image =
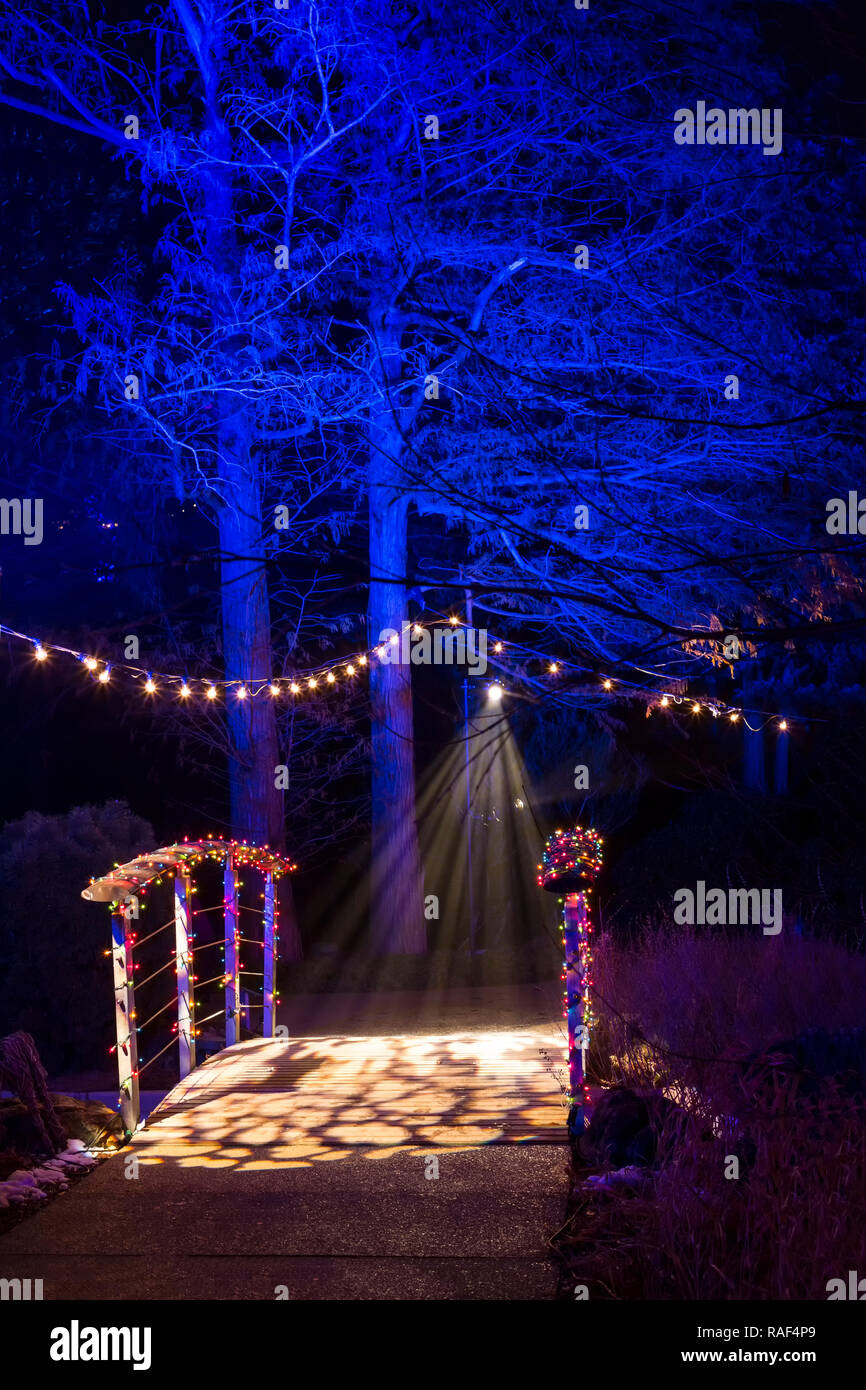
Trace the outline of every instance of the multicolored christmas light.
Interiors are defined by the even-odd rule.
[[[81,895],[87,900],[111,904],[113,966],[115,991],[116,1054],[119,1074],[119,1106],[127,1134],[134,1133],[140,1121],[140,1074],[172,1046],[178,1047],[181,1080],[196,1066],[196,1037],[201,1035],[202,1018],[196,1017],[194,943],[192,896],[196,890],[190,879],[192,869],[207,860],[223,866],[224,960],[220,974],[201,983],[205,985],[219,982],[225,993],[224,1009],[216,1012],[225,1014],[227,1047],[239,1041],[242,1010],[240,987],[243,974],[262,974],[262,1030],[265,1037],[273,1037],[278,993],[275,986],[278,932],[276,881],[298,868],[291,860],[265,846],[211,837],[177,843],[145,853],[90,882]],[[150,888],[167,878],[174,883],[174,916],[146,936],[140,945],[174,926],[176,941],[165,962],[144,980],[135,979],[141,964],[132,960],[139,934],[131,928],[131,919],[146,908],[143,899]],[[240,930],[238,890],[245,885],[237,873],[252,868],[264,875],[262,942],[251,942]],[[173,998],[156,1009],[149,1019],[140,1022],[136,1007],[136,989],[147,984],[173,966],[176,984]],[[176,998],[177,1022],[172,1024],[169,1042],[146,1062],[138,1056],[138,1036],[144,1027],[163,1015]],[[263,947],[263,972],[246,971],[240,960],[241,943]]]
[[[585,1108],[589,1100],[589,1091],[585,1078],[584,1058],[594,1018],[591,1005],[592,975],[591,935],[592,929],[589,901],[593,881],[602,867],[602,839],[595,830],[576,827],[570,831],[559,830],[546,841],[538,878],[539,885],[547,891],[561,894],[558,900],[563,907],[562,931],[564,950],[564,1014],[567,1020],[568,1036],[569,1099],[575,1108],[570,1122],[573,1129],[582,1129],[585,1122]]]

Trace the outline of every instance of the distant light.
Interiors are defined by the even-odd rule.
[[[92,657],[88,657],[84,659],[84,664],[87,669],[91,671],[95,670],[98,664],[96,660]]]
[[[245,686],[241,685],[237,691],[237,697],[240,701],[247,697],[247,690]]]
[[[46,660],[48,655],[45,649],[39,644],[37,644],[34,651],[35,660],[42,662]]]
[[[180,696],[183,698],[188,698],[191,694],[191,690],[188,684],[184,682],[181,687],[180,692]]]
[[[391,635],[390,641],[391,645],[395,645],[399,643],[399,634],[395,633]]]
[[[275,683],[270,683],[269,688],[270,693],[273,697],[277,697],[280,693],[280,689],[279,685]]]
[[[99,674],[98,678],[99,682],[104,684],[108,682],[110,678],[110,674],[108,668],[104,668]]]
[[[549,665],[549,673],[553,674],[557,674],[559,668],[558,663],[554,662]]]
[[[500,654],[503,649],[503,643],[500,641],[494,644],[493,650],[495,654]]]
[[[307,682],[308,688],[313,689],[317,688],[318,681],[314,678],[310,677]]]
[[[215,700],[217,697],[217,691],[215,686],[211,685],[208,689],[206,693],[206,698],[209,700]]]
[[[359,658],[359,665],[363,667],[367,665],[367,659],[366,655],[361,655]]]
[[[334,685],[336,678],[333,672],[328,672],[327,677],[327,682]]]
[[[504,692],[502,686],[497,682],[493,682],[489,688],[489,696],[492,701],[496,702],[500,701]]]
[[[737,722],[739,716],[737,712],[733,711],[730,715],[730,722]]]
[[[783,719],[780,721],[779,726],[780,731],[787,731],[788,726],[787,721]]]
[[[156,692],[156,685],[152,678],[148,677],[145,683],[145,688],[146,692],[151,694]]]
[[[353,664],[349,664],[346,669],[348,675],[352,677],[355,673],[355,668]]]
[[[701,712],[701,707],[699,703],[695,702],[692,707],[692,713],[697,714]]]
[[[661,707],[668,707],[670,702],[668,697],[666,695],[661,698],[660,703]]]
[[[293,694],[298,694],[300,691],[300,685],[296,682],[292,682],[290,686],[290,692]]]
[[[384,645],[376,648],[376,655],[381,659],[385,654],[385,649]]]
[[[416,623],[413,628],[413,633],[416,635],[420,635],[423,633],[423,629],[420,624]]]
[[[455,615],[451,615],[449,618],[450,625],[455,626],[459,623],[459,618]]]
[[[609,679],[605,679],[603,682],[603,688],[606,690],[612,690],[612,681]]]

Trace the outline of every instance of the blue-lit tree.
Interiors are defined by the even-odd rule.
[[[826,624],[832,604],[820,563],[825,501],[840,468],[851,466],[850,423],[863,397],[857,337],[864,320],[863,293],[839,243],[854,254],[862,162],[799,132],[787,134],[787,163],[759,147],[691,148],[675,144],[673,112],[685,104],[776,108],[785,75],[763,52],[757,16],[674,12],[661,5],[595,15],[526,4],[513,17],[482,5],[463,13],[459,29],[440,24],[430,8],[394,6],[371,15],[370,53],[399,72],[387,101],[374,109],[375,61],[352,65],[357,104],[374,112],[349,133],[352,155],[335,175],[362,293],[356,324],[363,340],[350,357],[375,386],[369,425],[371,630],[401,626],[411,585],[473,590],[476,608],[543,652],[568,650],[585,669],[682,677],[725,659],[723,637],[738,633],[744,655],[766,642],[787,643]],[[407,670],[389,665],[374,675],[374,810],[380,892],[399,907],[405,941],[420,921],[414,871],[411,700]],[[459,529],[459,544],[427,557],[421,575],[409,575],[411,507],[441,516]],[[851,320],[822,333],[830,307],[844,302]],[[593,702],[594,674],[575,697]]]
[[[528,3],[513,16],[480,2],[447,24],[430,3],[206,5],[177,0],[162,14],[112,27],[75,11],[9,15],[3,101],[102,141],[124,159],[159,230],[153,267],[124,266],[98,294],[69,291],[68,302],[83,343],[81,389],[93,384],[124,441],[132,425],[150,477],[211,507],[219,525],[226,677],[271,670],[267,508],[288,499],[297,525],[348,524],[352,505],[334,502],[333,483],[345,479],[367,490],[370,637],[403,624],[417,586],[474,591],[476,608],[542,651],[568,649],[579,663],[681,675],[718,653],[724,631],[772,630],[781,639],[815,608],[815,558],[827,473],[849,454],[843,423],[862,394],[848,346],[864,320],[860,286],[845,278],[851,326],[828,343],[813,336],[828,299],[820,276],[795,300],[790,290],[834,233],[843,246],[852,239],[848,206],[858,169],[824,161],[820,176],[835,213],[798,197],[812,146],[801,137],[796,167],[752,149],[680,148],[673,140],[673,111],[700,99],[738,106],[774,106],[783,77],[764,55],[753,17],[624,5],[603,13]],[[412,692],[408,669],[387,663],[371,672],[374,939],[382,949],[422,951],[425,934],[415,812]],[[264,701],[230,706],[235,825],[260,838],[278,839],[273,709]],[[453,534],[410,575],[411,510],[441,517]]]
[[[324,269],[310,211],[299,202],[298,183],[305,164],[335,139],[322,89],[319,22],[314,8],[290,15],[254,7],[199,6],[178,0],[164,12],[118,23],[77,9],[6,12],[2,53],[5,104],[101,142],[118,160],[118,175],[139,181],[143,219],[154,240],[151,261],[124,246],[110,281],[89,288],[83,278],[60,288],[82,348],[50,366],[47,395],[53,401],[70,382],[108,417],[105,432],[126,460],[115,484],[130,493],[129,475],[181,497],[196,499],[212,516],[218,531],[223,656],[227,681],[272,675],[271,624],[266,560],[276,543],[273,506],[288,507],[293,544],[300,545],[315,526],[334,466],[320,446],[332,406],[298,307],[313,298]],[[278,755],[275,713],[267,700],[240,701],[228,695],[232,824],[236,832],[277,845],[283,838],[281,797],[273,784]],[[345,419],[348,394],[342,390],[334,419]],[[327,520],[332,531],[342,523],[332,507]]]

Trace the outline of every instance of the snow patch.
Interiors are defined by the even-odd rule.
[[[97,1158],[87,1150],[85,1144],[80,1139],[70,1139],[62,1152],[52,1157],[41,1160],[30,1170],[15,1170],[5,1181],[0,1182],[0,1208],[6,1208],[13,1204],[43,1199],[47,1194],[46,1189],[67,1189],[69,1173],[93,1166]]]

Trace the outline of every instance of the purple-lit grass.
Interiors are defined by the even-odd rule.
[[[585,1171],[575,1171],[569,1224],[559,1241],[567,1296],[584,1283],[591,1298],[699,1300],[710,1299],[827,1299],[827,1283],[862,1265],[862,1213],[866,1207],[866,1112],[828,1080],[813,1097],[797,1096],[797,1081],[764,1064],[746,1074],[738,1059],[812,1027],[836,1030],[861,1024],[866,961],[837,945],[784,935],[773,941],[649,927],[630,949],[602,939],[596,953],[598,1024],[590,1060],[596,1080],[674,1095],[686,1105],[661,1127],[657,1170],[649,1183],[636,1191],[593,1192],[584,1187]],[[728,1176],[731,1154],[740,1155],[739,1177]]]

